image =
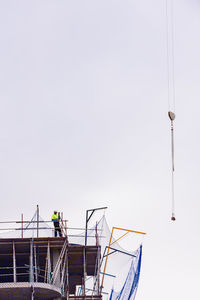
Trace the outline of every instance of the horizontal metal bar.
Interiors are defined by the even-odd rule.
[[[45,270],[40,268],[40,271],[45,272]],[[37,269],[37,267],[35,266],[33,266],[33,269]],[[28,268],[31,266],[28,265],[24,265]]]
[[[31,254],[29,253],[25,253],[27,252],[19,253],[21,252],[17,253],[16,252],[16,256],[19,256],[17,257],[22,256],[27,256],[25,255],[29,256]],[[1,252],[0,257],[3,256],[11,256],[14,254],[10,253],[2,253]],[[40,252],[39,254],[40,256],[45,255],[48,253],[46,252],[41,252],[43,253]]]
[[[53,222],[49,220],[48,221],[44,221],[38,220],[40,221],[0,221],[0,224],[4,224],[15,223],[25,223],[23,224],[32,223],[39,223],[37,222],[42,223],[49,223]],[[64,221],[68,222],[68,220],[60,220],[60,222],[66,222]]]
[[[143,232],[137,231],[121,228],[117,227],[113,227],[113,229],[116,229],[125,231],[134,233],[143,234],[145,235],[147,233]]]
[[[117,251],[117,252],[121,252],[120,253],[128,255],[132,257],[136,257],[136,256],[127,252],[123,251],[110,247],[107,247],[110,249],[114,251],[114,252],[111,253],[111,254]]]
[[[89,212],[90,211],[94,211],[98,210],[107,209],[109,207],[99,207],[101,208],[97,208],[86,210]]]
[[[100,274],[103,274],[111,277],[116,278],[116,276],[111,274],[100,272]]]
[[[22,231],[22,228],[18,228],[12,227],[14,228],[0,228],[0,231],[9,231],[18,230]],[[23,231],[30,230],[37,230],[37,227],[30,227],[32,228],[26,227],[28,228],[23,228]],[[54,230],[54,228],[48,227],[50,228],[42,227],[38,229],[41,230],[48,230],[46,229],[50,230]]]
[[[23,227],[23,229],[21,227],[19,228],[13,227],[11,228],[0,228],[0,231],[18,230],[22,231],[23,230],[23,231],[28,230],[34,230],[38,228],[36,227]],[[50,229],[54,230],[56,228],[52,227],[39,227],[39,230],[50,230]],[[83,231],[86,229],[80,228],[73,228],[67,227],[67,230],[79,230]],[[96,231],[95,229],[87,229],[91,231]],[[97,228],[97,231],[102,231],[101,229],[98,230]],[[85,235],[82,236],[85,237]],[[90,238],[90,236],[87,237]]]
[[[28,272],[24,273],[19,273],[15,274],[18,276],[27,275],[30,273]],[[0,274],[0,276],[13,276],[13,273],[9,274]]]
[[[68,229],[77,230],[81,230],[85,231],[85,228],[77,228],[71,227],[67,227],[67,231]],[[86,230],[90,231],[104,231],[101,229],[96,229],[93,228],[89,229]]]
[[[0,267],[0,269],[13,269],[15,267]],[[22,266],[20,267],[16,267],[16,269],[19,269],[22,268],[20,269],[25,268],[29,268],[29,266]]]
[[[50,247],[58,246],[62,246],[62,242],[61,244],[60,241],[63,241],[64,244],[64,239],[59,237],[55,239],[54,237],[44,237],[44,240],[40,240],[43,238],[36,238],[38,237],[32,238],[28,237],[30,238],[10,238],[8,239],[12,241],[2,241],[0,237],[0,245],[11,245],[13,244],[13,240],[16,245],[20,244],[20,245],[24,244],[25,245],[30,244],[32,241],[33,239],[34,244],[38,246],[36,247],[40,247],[42,243],[43,244],[45,245],[42,247],[48,247],[48,242],[50,242]],[[58,243],[55,243],[56,242]]]

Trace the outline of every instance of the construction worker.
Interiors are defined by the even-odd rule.
[[[58,232],[60,237],[62,237],[62,234],[60,226],[60,213],[56,211],[54,211],[54,212],[51,219],[53,221],[54,227],[54,236],[57,237],[57,232]]]

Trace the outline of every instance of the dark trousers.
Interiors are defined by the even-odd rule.
[[[54,222],[54,236],[57,237],[57,232],[61,238],[62,236],[62,234],[59,222]]]

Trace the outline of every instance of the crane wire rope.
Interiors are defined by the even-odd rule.
[[[171,183],[172,213],[171,220],[174,221],[176,220],[175,215],[175,211],[174,180],[174,170],[175,172],[174,163],[174,129],[173,122],[175,119],[175,84],[175,69],[174,40],[174,13],[173,0],[166,0],[166,6],[165,4],[166,12],[166,35],[167,57],[167,79],[168,101],[168,115],[170,119],[171,123],[171,161],[172,165],[171,176]]]

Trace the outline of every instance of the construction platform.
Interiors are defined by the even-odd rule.
[[[61,237],[57,238],[51,237],[41,237],[37,238],[0,238],[0,300],[26,300],[30,299],[41,300],[66,299],[82,300],[83,299],[93,299],[98,300],[102,298],[99,292],[87,296],[83,289],[85,286],[85,280],[86,276],[98,276],[97,271],[97,266],[100,250],[100,246],[86,246],[75,244],[69,244],[66,237]],[[77,289],[82,287],[82,293],[77,294]]]

